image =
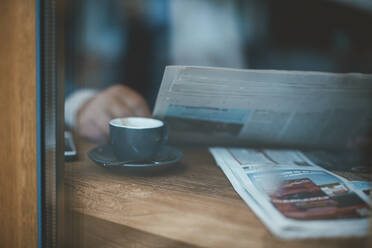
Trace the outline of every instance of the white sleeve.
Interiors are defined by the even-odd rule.
[[[98,90],[90,89],[81,89],[71,94],[65,101],[64,107],[65,109],[64,113],[65,123],[67,127],[71,128],[75,128],[76,122],[76,116],[81,106],[98,93]]]

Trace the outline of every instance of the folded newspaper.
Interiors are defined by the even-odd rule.
[[[368,233],[370,194],[371,184],[367,182],[351,182],[316,165],[298,150],[273,150],[267,149],[259,150],[244,148],[223,148],[215,147],[210,149],[216,161],[240,196],[271,231],[276,235],[282,238],[299,238],[349,236],[362,236]]]
[[[284,238],[327,237],[354,235],[365,235],[368,231],[370,197],[369,196],[370,184],[366,182],[351,182],[322,168],[317,161],[292,147],[321,150],[321,154],[329,149],[333,151],[342,150],[356,137],[364,137],[372,126],[372,75],[353,73],[343,74],[293,71],[255,70],[184,66],[167,66],[154,108],[154,116],[164,120],[171,126],[170,141],[181,143],[205,144],[211,146],[210,150],[216,161],[241,197],[271,231],[278,236]]]

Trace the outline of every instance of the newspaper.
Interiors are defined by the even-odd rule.
[[[370,196],[371,182],[351,182],[316,165],[298,150],[281,150],[237,148],[229,148],[213,147],[210,151],[218,164],[241,197],[269,229],[272,233],[284,239],[295,238],[362,236],[368,234],[368,227],[371,201]]]
[[[209,148],[216,161],[241,197],[273,233],[282,238],[328,237],[352,235],[358,236],[367,234],[370,198],[370,184],[363,182],[351,182],[321,167],[314,160],[328,167],[339,166],[339,160],[347,166],[357,164],[354,168],[361,172],[358,159],[350,158],[340,157],[329,162],[339,151],[352,142],[353,138],[366,136],[372,124],[372,75],[355,73],[344,74],[311,72],[263,70],[248,70],[187,66],[168,66],[165,71],[154,109],[154,116],[167,122],[170,127],[170,140],[179,143],[205,144],[219,147]],[[297,150],[288,150],[292,148],[307,148],[308,156]],[[329,149],[336,153],[331,154],[325,153]],[[221,148],[228,146],[237,148]]]
[[[282,147],[341,148],[348,144],[353,137],[362,137],[366,134],[372,123],[372,75],[355,73],[342,74],[314,72],[263,70],[245,70],[221,68],[184,66],[168,66],[165,71],[154,110],[154,117],[166,120],[171,127],[171,141],[178,142],[209,144],[224,146],[229,145],[242,145],[261,147],[278,146]]]

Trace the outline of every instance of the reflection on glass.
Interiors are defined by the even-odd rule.
[[[153,243],[168,247],[193,245],[207,247],[245,246],[250,242],[253,225],[259,226],[256,237],[267,229],[276,234],[261,242],[276,244],[276,237],[289,238],[363,236],[368,232],[370,178],[369,137],[372,120],[372,65],[372,34],[368,31],[372,18],[372,12],[365,5],[350,5],[333,1],[311,1],[209,0],[106,1],[82,0],[70,2],[67,9],[65,105],[65,125],[73,135],[78,155],[73,161],[65,163],[65,183],[68,202],[70,236],[72,245],[100,247],[111,244],[153,247]],[[114,118],[141,117],[162,119],[169,129],[169,142],[158,141],[167,134],[156,135],[148,128],[125,131],[122,141],[134,151],[154,149],[150,144],[159,144],[159,152],[151,158],[133,160],[123,149],[119,157],[115,151],[116,139],[110,136],[109,122]],[[251,211],[260,218],[254,219]],[[351,72],[359,74],[334,74]]]

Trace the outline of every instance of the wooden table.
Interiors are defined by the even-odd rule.
[[[108,169],[98,166],[88,159],[87,152],[96,145],[78,141],[79,160],[75,162],[65,163],[65,198],[68,211],[66,223],[66,233],[69,238],[68,247],[231,247],[368,247],[366,238],[320,239],[287,241],[276,239],[236,193],[223,173],[216,165],[212,157],[206,148],[181,148],[186,155],[179,163],[165,170],[145,173],[130,171],[123,169]]]

